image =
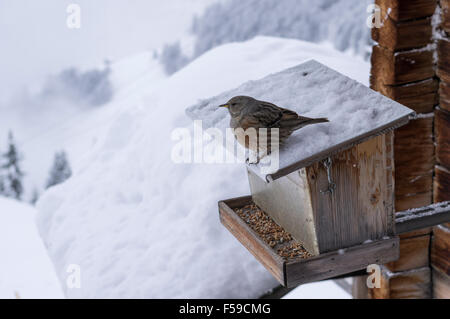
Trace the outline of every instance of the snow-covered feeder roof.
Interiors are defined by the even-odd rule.
[[[236,88],[211,98],[203,100],[197,104],[190,107],[186,111],[189,117],[194,120],[202,120],[203,129],[212,128],[218,128],[224,131],[229,127],[230,117],[227,110],[217,107],[235,96],[242,95],[251,96],[259,100],[263,100],[294,111],[303,116],[310,117],[327,117],[331,122],[308,126],[297,131],[289,138],[284,146],[280,149],[279,168],[277,172],[265,176],[261,175],[260,165],[250,165],[250,169],[263,178],[274,180],[342,151],[348,149],[373,137],[406,124],[414,111],[390,99],[354,80],[314,60],[310,60],[295,67],[273,74],[259,80],[247,82]]]

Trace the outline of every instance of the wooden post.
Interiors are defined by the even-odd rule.
[[[434,193],[434,202],[450,200],[450,0],[440,0],[441,24],[438,31],[440,35],[437,45],[437,75],[440,81],[440,97],[439,106],[435,112],[435,130],[436,156],[437,164],[435,168]],[[433,286],[433,298],[450,298],[450,223],[438,227],[434,227],[433,232],[431,255]]]
[[[436,78],[436,45],[433,38],[433,16],[436,11],[438,0],[374,0],[380,8],[384,26],[372,29],[372,38],[378,43],[373,48],[371,78],[371,88],[415,110],[419,117],[396,131],[394,141],[395,171],[395,210],[399,211],[430,205],[433,200],[433,178],[435,163],[435,149],[433,136],[434,110],[439,101],[440,82]],[[382,289],[369,289],[369,297],[374,298],[431,298],[431,270],[429,262],[429,253],[431,229],[426,229],[402,235],[400,243],[400,259],[383,267]]]

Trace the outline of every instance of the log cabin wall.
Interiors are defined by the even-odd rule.
[[[428,205],[433,202],[433,177],[436,164],[435,155],[434,126],[435,109],[439,102],[439,80],[436,76],[436,44],[434,38],[435,13],[438,7],[438,0],[375,0],[375,4],[381,8],[382,28],[372,28],[372,37],[376,44],[372,51],[371,88],[415,110],[419,117],[396,131],[394,141],[395,171],[395,210],[399,211]],[[400,236],[400,259],[383,267],[382,285],[381,289],[369,289],[369,298],[432,298],[432,269],[430,265],[430,254],[432,229],[428,228]]]
[[[438,4],[439,6],[436,16],[437,66],[437,76],[440,82],[439,89],[439,105],[435,111],[435,131],[436,153],[436,161],[434,185],[434,202],[450,201],[450,0],[440,0]],[[433,298],[450,298],[450,223],[433,228],[431,254],[431,262],[433,289]]]

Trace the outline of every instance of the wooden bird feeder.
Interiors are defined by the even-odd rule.
[[[211,105],[237,94],[250,95],[263,100],[268,100],[307,116],[328,116],[331,122],[319,126],[302,129],[294,134],[280,151],[278,169],[270,174],[261,174],[261,164],[247,166],[251,196],[219,202],[220,219],[223,224],[274,276],[284,286],[293,287],[299,284],[330,278],[366,268],[369,264],[383,264],[397,259],[399,254],[399,241],[395,231],[394,190],[393,130],[407,123],[414,112],[335,71],[315,61],[310,61],[296,67],[247,84],[212,100]],[[255,227],[257,217],[272,220],[290,236],[279,235],[267,241]],[[308,252],[300,256],[280,254],[290,249],[298,250],[300,245]],[[255,203],[261,212],[253,214],[248,208],[243,219],[242,209]],[[263,93],[260,88],[266,88],[270,82],[272,90],[281,90],[280,95],[276,92]],[[290,95],[284,102],[281,97],[284,93]],[[320,138],[329,140],[325,143],[320,143]],[[270,94],[276,97],[276,101],[270,99]],[[315,144],[313,134],[317,135]],[[322,110],[315,114],[313,110]]]

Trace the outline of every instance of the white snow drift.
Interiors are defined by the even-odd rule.
[[[23,204],[11,199],[0,197],[0,298],[62,298],[63,294],[56,276],[46,250],[38,233],[34,220],[36,215],[35,209],[29,205]]]

